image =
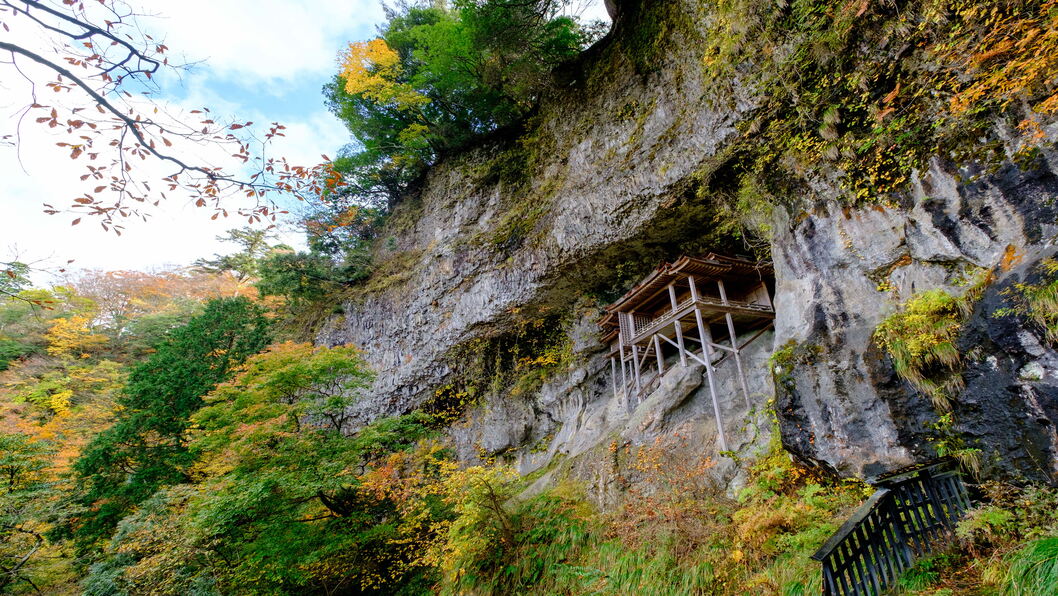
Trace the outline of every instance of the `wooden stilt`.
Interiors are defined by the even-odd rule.
[[[617,370],[615,358],[612,356],[610,357],[611,369],[611,374],[612,384],[613,396],[616,400],[619,397],[617,385]]]
[[[748,386],[742,364],[740,351],[737,341],[732,314],[728,311],[725,316],[739,381],[747,404],[747,408],[752,409]],[[722,302],[726,307],[729,303],[724,284],[722,279],[718,279],[717,283]]]
[[[682,323],[677,319],[674,324],[681,366],[686,367],[687,365],[687,360],[686,353],[682,331]]]
[[[663,356],[661,350],[661,345],[657,334],[653,334],[653,342],[655,350],[658,369],[659,379],[664,373],[664,361]]]
[[[718,436],[722,451],[728,451],[726,439],[723,428],[723,422],[716,391],[716,384],[712,362],[711,335],[703,321],[700,309],[697,305],[698,295],[694,277],[688,276],[692,298],[695,302],[694,312],[699,335],[703,345],[703,353],[708,383],[714,411],[714,415],[717,426]]]
[[[633,344],[632,346],[633,366],[634,379],[637,398],[639,393],[641,390],[641,384],[640,365],[637,345]]]
[[[731,375],[737,374],[739,388],[730,387],[733,392],[741,391],[748,407],[752,408],[755,402],[749,391],[750,359],[743,362],[742,353],[773,324],[775,316],[773,298],[768,287],[771,270],[770,265],[739,258],[710,253],[703,257],[682,257],[672,263],[663,264],[609,308],[601,322],[610,341],[619,344],[611,347],[611,373],[615,393],[631,408],[636,407],[645,391],[650,391],[667,371],[665,350],[677,349],[680,365],[686,367],[695,362],[704,366],[717,427],[717,444],[721,450],[729,450],[725,429],[725,415],[720,400],[720,391],[729,387],[725,378],[717,375],[728,356],[734,355]],[[731,342],[713,336],[713,329],[725,329]],[[651,375],[651,351],[656,362],[658,378]],[[620,382],[618,378],[616,357],[620,362]],[[745,336],[738,336],[740,326]],[[689,297],[684,293],[689,286]]]
[[[681,367],[687,367],[687,357],[685,352],[685,348],[682,330],[682,323],[677,316],[674,321],[674,326],[677,342]],[[678,305],[674,288],[670,283],[668,290],[673,313],[677,311]]]

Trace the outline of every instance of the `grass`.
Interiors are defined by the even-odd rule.
[[[982,270],[971,276],[964,291],[959,296],[942,289],[934,289],[915,294],[896,312],[885,318],[875,329],[874,340],[889,355],[896,373],[929,398],[939,417],[930,427],[936,434],[931,440],[939,456],[953,456],[976,477],[981,469],[981,450],[968,444],[956,430],[957,422],[952,411],[952,400],[964,388],[962,355],[957,344],[964,324],[992,278],[991,271]]]
[[[898,374],[930,398],[939,411],[946,412],[951,410],[950,397],[962,389],[961,356],[956,343],[965,321],[983,290],[985,276],[981,276],[962,295],[956,296],[942,289],[934,289],[916,294],[903,305],[901,309],[884,319],[875,330],[874,339],[889,355]]]
[[[1003,594],[1009,596],[1052,596],[1058,593],[1058,537],[1046,537],[1029,542],[1008,558],[1009,567],[1005,579]]]
[[[1058,489],[1042,486],[1021,487],[994,482],[981,484],[984,502],[973,509],[957,525],[955,539],[947,548],[919,561],[903,576],[895,593],[906,596],[941,596],[945,595],[990,596],[1038,596],[1058,594]]]
[[[513,543],[501,542],[488,549],[461,549],[454,544],[450,552],[478,553],[454,565],[464,571],[458,580],[439,587],[442,593],[594,594],[603,595],[646,594],[666,595],[709,594],[814,594],[820,591],[819,565],[809,558],[867,494],[862,484],[828,479],[793,463],[777,442],[752,467],[750,484],[734,500],[710,482],[708,471],[714,464],[708,457],[690,457],[680,438],[674,437],[635,449],[614,446],[628,466],[620,473],[636,480],[626,483],[625,502],[609,513],[598,512],[575,485],[564,484],[531,499],[510,505],[510,517],[517,529]]]
[[[1019,283],[1007,294],[1013,294],[1017,305],[1016,310],[1024,314],[1044,331],[1046,339],[1053,344],[1058,344],[1058,262],[1054,259],[1046,259],[1040,263],[1038,270],[1043,278],[1037,283]]]
[[[662,596],[768,594],[800,596],[821,592],[820,567],[809,557],[855,509],[871,489],[862,483],[826,478],[791,461],[777,443],[750,465],[748,484],[734,499],[707,481],[711,459],[688,457],[677,436],[640,448],[616,447],[626,465],[618,471],[618,483],[625,476],[636,480],[625,484],[625,501],[611,512],[601,512],[586,501],[583,491],[573,483],[562,484],[529,500],[507,503],[515,531],[513,540],[471,549],[450,548],[451,553],[470,553],[453,565],[463,571],[456,582],[449,578],[436,588],[446,594],[587,594],[602,595],[649,594]],[[1036,596],[1058,594],[1058,490],[1046,487],[1019,487],[992,482],[981,485],[987,504],[976,507],[959,525],[950,546],[916,562],[901,578],[892,593],[910,596]],[[479,537],[483,533],[467,527],[466,536]]]

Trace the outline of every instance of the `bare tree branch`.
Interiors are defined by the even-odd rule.
[[[251,122],[216,122],[206,108],[174,117],[147,91],[141,91],[142,104],[129,102],[135,96],[122,86],[130,79],[156,90],[155,75],[164,68],[177,73],[180,68],[169,63],[166,46],[139,30],[135,20],[140,16],[119,0],[96,0],[109,16],[100,20],[98,12],[90,15],[81,0],[64,0],[67,10],[35,0],[0,0],[0,17],[6,13],[35,28],[37,48],[12,39],[0,39],[0,50],[12,56],[8,62],[29,84],[30,102],[19,116],[15,135],[0,136],[0,143],[21,145],[22,122],[29,111],[45,112],[33,121],[69,135],[57,146],[69,149],[71,159],[87,158],[86,173],[80,178],[94,189],[74,199],[68,209],[46,204],[45,213],[78,212],[98,217],[104,229],[122,230],[118,220],[132,216],[146,217],[136,204],[157,204],[175,190],[187,195],[197,207],[212,206],[213,218],[230,213],[222,201],[239,196],[252,202],[232,210],[254,223],[281,213],[271,197],[276,193],[290,193],[299,198],[318,195],[330,171],[329,166],[293,167],[285,159],[266,157],[265,150],[276,138],[284,136],[284,127],[274,122],[261,139],[252,133]],[[133,165],[147,160],[172,166],[174,172],[160,176],[158,190]],[[61,95],[57,106],[42,105],[36,94],[38,84],[60,94],[75,91],[74,95]],[[227,168],[204,162],[201,153],[226,154],[234,167]],[[19,63],[33,64],[56,77],[51,81],[38,81],[36,72],[24,70]],[[106,201],[96,195],[106,191],[115,199]],[[99,160],[105,151],[111,155],[109,163]],[[0,23],[5,32],[10,32],[9,21]],[[252,162],[251,174],[241,173]],[[196,124],[194,114],[203,114]],[[260,148],[251,152],[251,144]]]

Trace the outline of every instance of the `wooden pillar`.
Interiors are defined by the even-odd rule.
[[[687,367],[687,360],[682,329],[682,325],[678,317],[674,321],[675,333],[678,345],[680,361],[682,367]],[[678,304],[675,291],[673,285],[669,284],[668,290],[673,313],[675,314]]]
[[[632,351],[634,380],[637,397],[641,389],[641,385],[640,364],[637,345],[633,343],[631,347]]]
[[[653,342],[656,355],[657,364],[658,368],[659,380],[662,375],[664,375],[664,363],[663,356],[661,350],[661,346],[660,341],[657,334],[653,334]]]
[[[694,302],[694,311],[700,339],[702,340],[705,365],[717,428],[721,451],[728,451],[726,439],[723,429],[723,422],[716,391],[716,384],[712,360],[711,334],[704,324],[700,309],[697,302],[698,295],[694,277],[689,275],[691,295]]]
[[[746,402],[748,408],[752,409],[749,391],[741,359],[740,350],[738,345],[732,316],[730,312],[726,312],[725,316],[739,380]],[[717,283],[722,302],[726,307],[729,303],[724,284],[722,279],[718,279]]]
[[[692,299],[694,302],[694,309],[696,322],[702,346],[703,360],[712,365],[712,348],[711,344],[712,340],[711,333],[704,324],[700,308],[697,303],[699,296],[694,278],[693,276],[688,276]]]
[[[617,370],[615,358],[611,355],[610,359],[613,396],[616,400],[619,396],[617,386]]]
[[[622,388],[622,393],[627,393],[628,383],[626,362],[624,350],[624,340],[623,331],[619,331],[619,351],[621,368]]]

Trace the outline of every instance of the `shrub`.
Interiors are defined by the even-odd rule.
[[[960,372],[961,356],[955,343],[962,329],[962,324],[973,302],[965,297],[956,297],[941,289],[934,289],[917,294],[905,303],[900,311],[889,316],[878,325],[874,337],[877,342],[890,356],[897,374],[928,396],[940,411],[951,410],[950,396],[962,388],[962,380]]]
[[[979,474],[981,450],[970,446],[955,431],[956,422],[953,414],[951,400],[964,386],[961,355],[956,343],[962,331],[962,327],[992,277],[989,271],[980,271],[974,275],[961,295],[955,296],[942,289],[935,289],[915,294],[896,312],[890,315],[876,327],[873,340],[889,354],[897,374],[928,397],[939,414],[938,420],[931,425],[937,436],[931,439],[939,456],[953,456],[975,475]]]

